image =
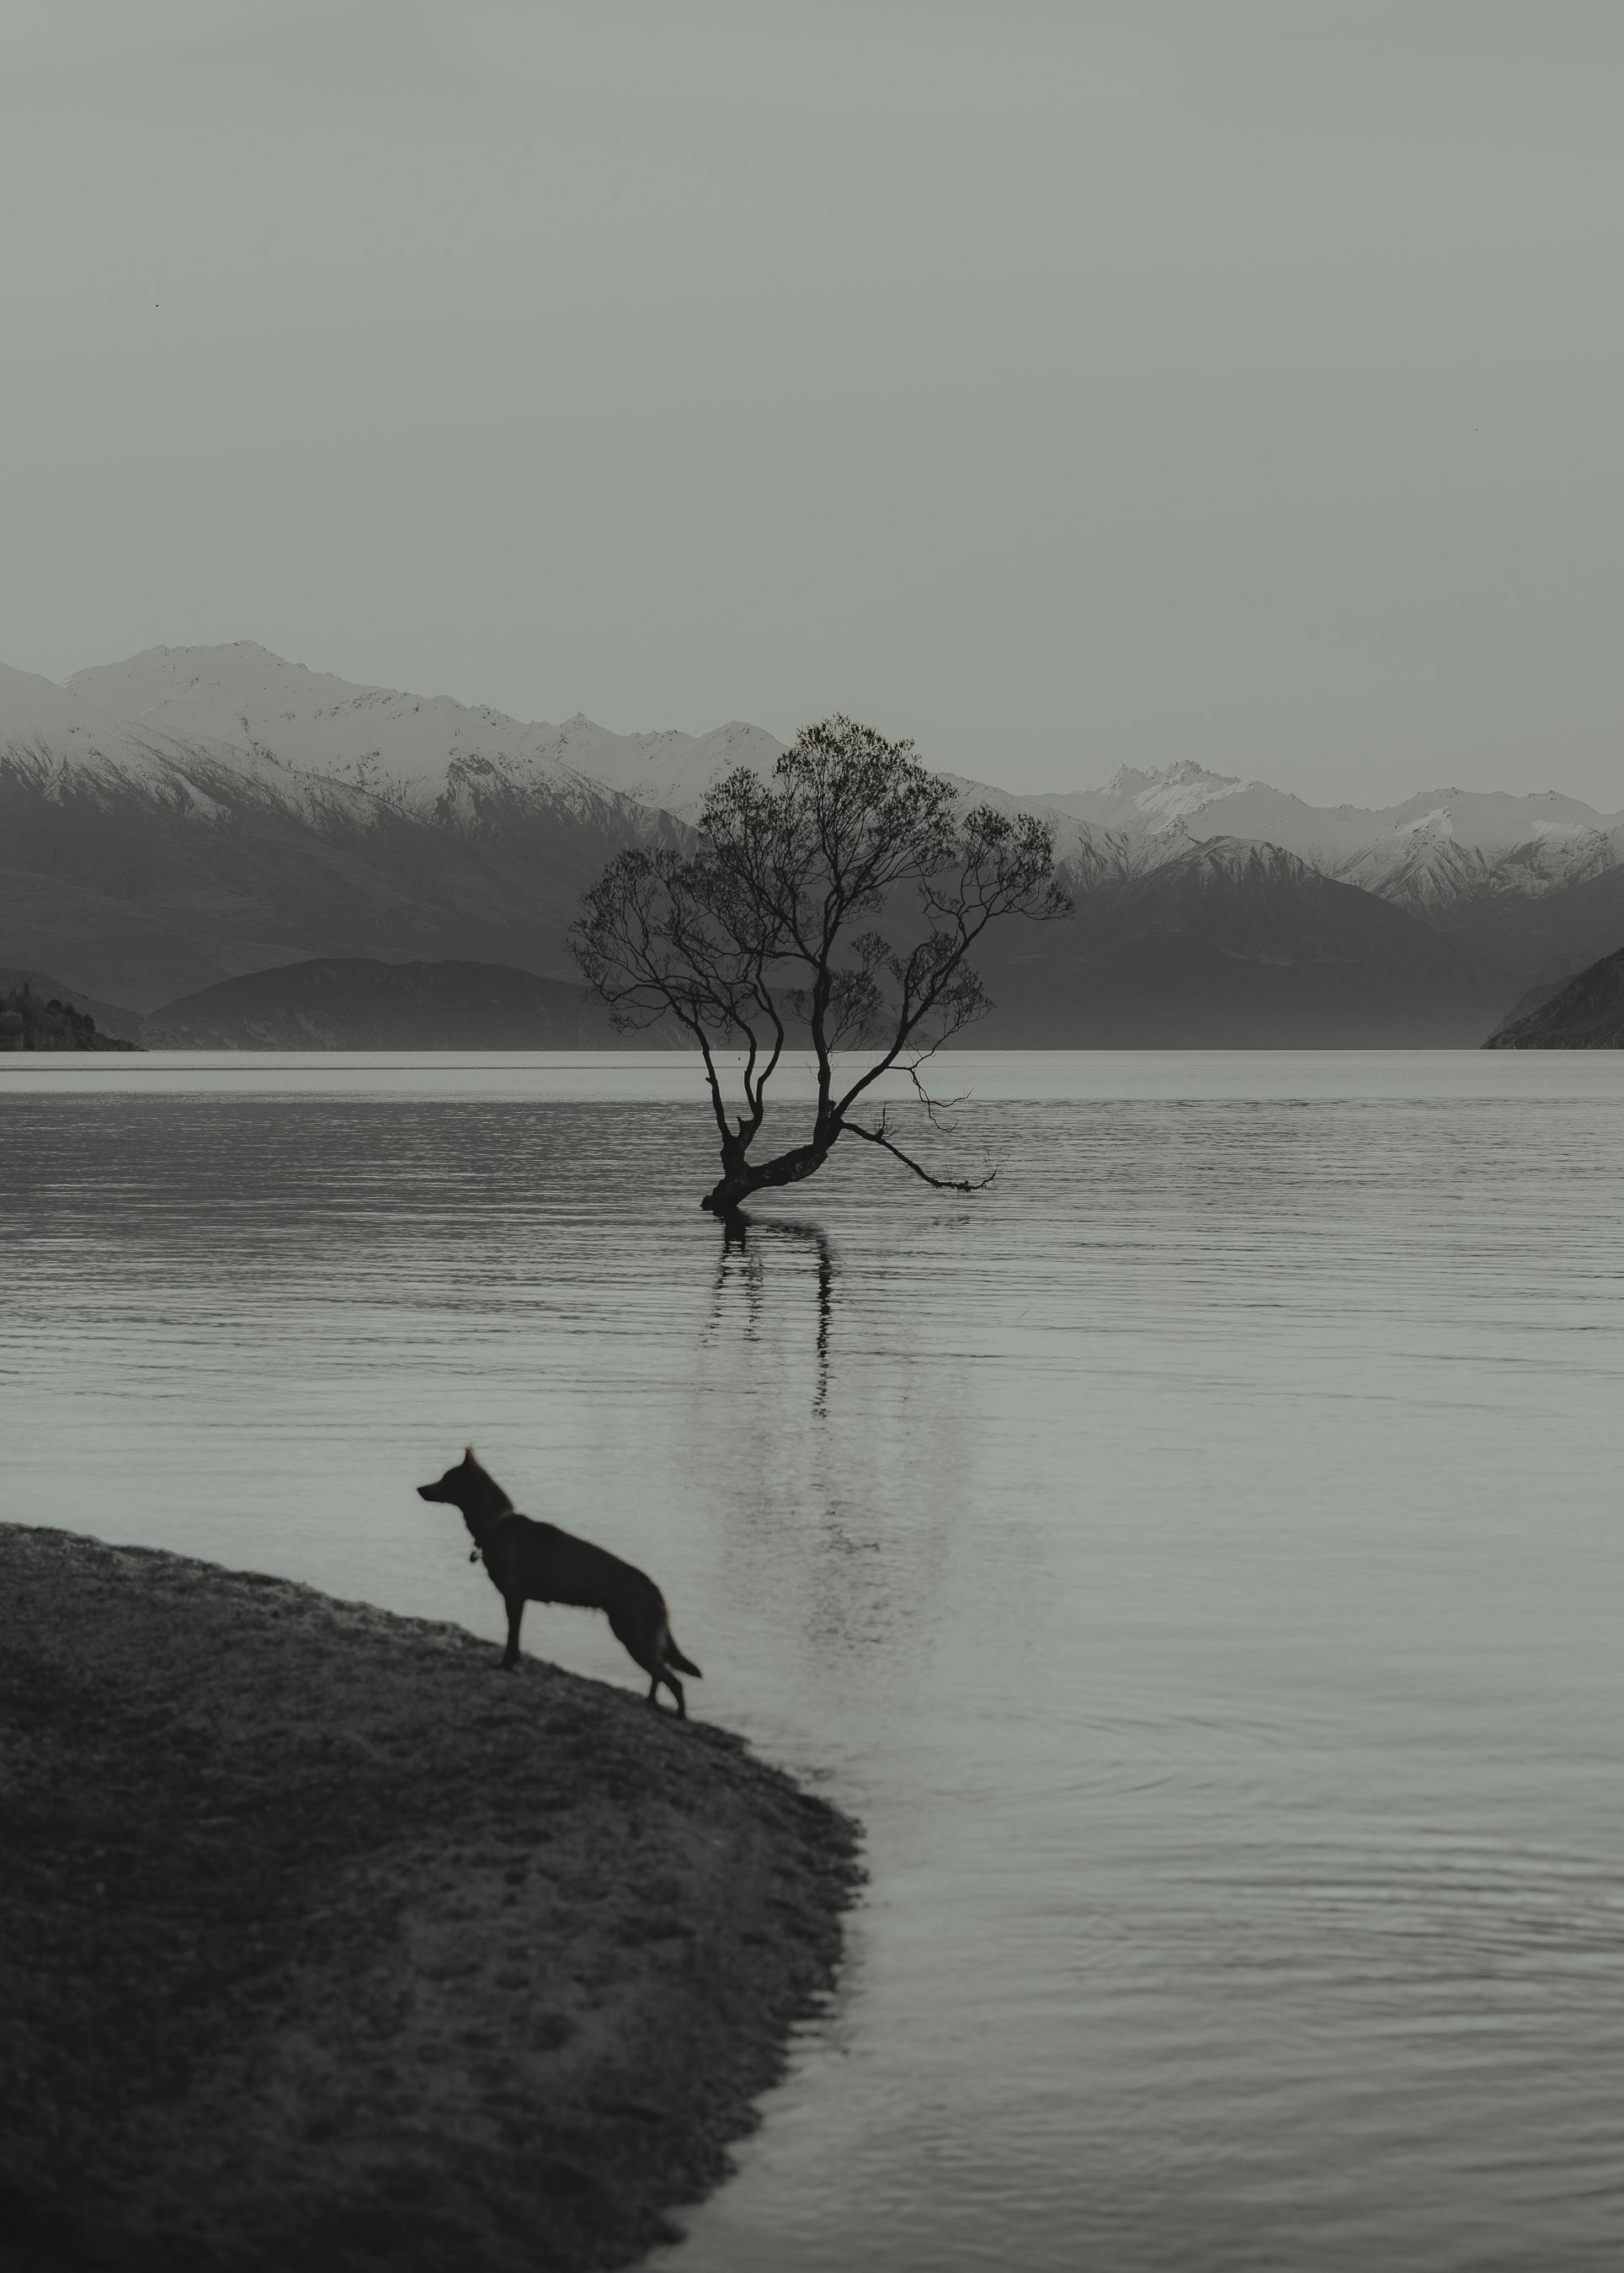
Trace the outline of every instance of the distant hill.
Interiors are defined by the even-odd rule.
[[[1417,911],[1537,983],[1562,982],[1609,953],[1624,934],[1624,866],[1600,866],[1558,882],[1523,887],[1508,875],[1519,865],[1516,856],[1507,856],[1496,876],[1470,891],[1459,894],[1447,906]]]
[[[1041,926],[1011,925],[989,937],[981,964],[997,1008],[963,1038],[970,1046],[1178,1047],[1474,1047],[1519,990],[1516,979],[1466,945],[1368,893],[1324,876],[1300,859],[1274,849],[1220,839],[1192,846],[1144,874],[1101,881],[1078,891],[1072,918]]]
[[[144,1021],[139,1014],[120,1005],[108,1002],[64,983],[59,979],[35,969],[0,964],[0,996],[18,993],[26,988],[43,1001],[54,999],[90,1017],[100,1032],[137,1046],[140,1043]]]
[[[446,1049],[544,1050],[625,1046],[601,1007],[581,987],[504,965],[463,961],[386,963],[371,958],[318,958],[259,971],[221,983],[167,1005],[146,1021],[143,1038],[147,1047],[177,1049]],[[638,1042],[657,1047],[672,1039],[663,1032]]]
[[[19,989],[0,993],[0,1053],[77,1051],[125,1052],[139,1047],[133,1041],[102,1032],[90,1015],[57,997],[41,997],[26,984]]]
[[[1541,1007],[1560,991],[1568,980],[1564,979],[1543,982],[1525,991],[1514,1003],[1502,1018],[1496,1032],[1511,1025]]]
[[[1595,963],[1529,1009],[1520,1002],[1512,1015],[1490,1038],[1485,1046],[1492,1048],[1624,1049],[1624,951],[1623,948]]]

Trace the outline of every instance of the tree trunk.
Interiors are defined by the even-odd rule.
[[[834,1135],[824,1143],[816,1142],[795,1148],[767,1161],[753,1165],[746,1160],[725,1163],[725,1173],[716,1186],[701,1200],[702,1207],[722,1218],[734,1214],[752,1194],[762,1189],[793,1184],[812,1175],[823,1166],[834,1146]]]

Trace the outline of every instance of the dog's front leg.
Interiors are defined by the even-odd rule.
[[[502,1669],[512,1670],[517,1666],[519,1656],[519,1639],[525,1599],[523,1595],[506,1597],[508,1624],[507,1645],[501,1662]]]

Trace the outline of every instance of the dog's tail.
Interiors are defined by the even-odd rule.
[[[663,1662],[694,1678],[703,1678],[701,1669],[683,1654],[675,1641],[668,1624],[663,1627],[661,1653]]]

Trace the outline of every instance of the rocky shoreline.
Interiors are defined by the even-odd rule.
[[[830,1989],[859,1872],[854,1827],[719,1729],[651,1713],[639,1699],[532,1661],[505,1678],[489,1640],[189,1558],[0,1522],[0,2218],[19,2273],[85,2268],[251,2273],[292,2266],[562,2273],[628,2264],[674,2232],[668,2212],[715,2187],[762,2091],[782,2072],[790,2030]]]

